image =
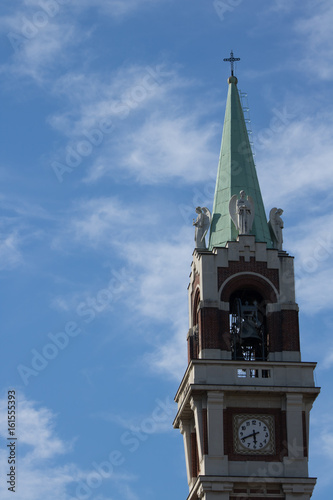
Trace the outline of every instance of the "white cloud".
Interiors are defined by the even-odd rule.
[[[2,481],[0,488],[1,500],[11,500],[14,496],[19,500],[73,500],[73,496],[70,492],[74,490],[76,495],[81,492],[80,485],[92,484],[87,479],[92,475],[102,482],[110,480],[119,491],[128,489],[131,493],[130,483],[137,478],[119,470],[99,477],[92,463],[91,470],[83,471],[73,463],[65,463],[66,456],[72,449],[72,444],[64,442],[57,434],[55,429],[56,417],[52,411],[26,399],[22,394],[17,394],[19,409],[18,457],[17,478],[16,485],[18,490],[14,493],[7,490],[7,485]],[[3,398],[0,402],[0,434],[5,440],[7,436],[7,400]],[[5,478],[8,471],[7,450],[0,450],[0,471],[1,477]],[[101,500],[109,500],[101,493],[98,497]],[[90,489],[90,493],[98,493],[96,489]],[[121,498],[131,498],[125,495]],[[89,487],[85,494],[89,493]],[[82,498],[82,495],[75,498]]]
[[[9,270],[15,268],[23,262],[23,258],[21,252],[20,245],[21,247],[21,239],[16,231],[9,234],[1,235],[0,246],[0,270]]]
[[[198,116],[192,116],[185,113],[182,118],[167,116],[167,110],[163,116],[152,115],[146,119],[145,123],[130,134],[122,134],[117,139],[117,148],[112,144],[100,153],[90,168],[84,181],[89,183],[100,179],[105,176],[113,176],[116,171],[118,175],[128,175],[142,184],[162,184],[177,180],[190,184],[194,184],[200,181],[204,182],[211,178],[213,171],[215,177],[216,165],[216,153],[211,145],[216,138],[216,124],[204,125],[197,124]],[[110,158],[114,159],[110,163]]]
[[[288,235],[287,244],[297,256],[300,267],[304,267],[304,271],[312,272],[316,272],[317,269],[311,269],[315,267],[312,261],[316,261],[318,265],[327,264],[332,257],[333,253],[333,213],[323,214],[319,215],[313,215],[309,214],[306,221],[306,225],[301,219],[295,226],[288,228]],[[312,257],[311,262],[306,261]]]
[[[158,183],[178,178],[190,184],[207,178],[207,173],[216,162],[216,154],[212,149],[212,142],[216,135],[217,130],[214,124],[198,125],[198,116],[188,114],[182,117],[175,117],[169,116],[165,118],[159,115],[153,116],[147,120],[141,129],[132,134],[128,139],[128,154],[122,159],[122,166],[130,171],[141,183]]]
[[[138,252],[137,248],[143,247],[143,243],[138,245],[134,243],[126,247],[126,257],[129,262],[137,271],[136,284],[128,298],[129,310],[136,310],[136,317],[154,322],[154,331],[148,338],[146,329],[146,339],[154,346],[146,355],[144,361],[154,371],[166,374],[172,378],[180,380],[186,366],[187,357],[186,352],[186,335],[188,328],[188,318],[186,289],[188,284],[188,276],[190,269],[189,257],[193,249],[192,241],[193,231],[189,228],[182,228],[168,241],[164,239],[158,243],[144,243],[145,252]],[[161,334],[156,331],[159,324],[161,328]]]
[[[135,65],[124,66],[106,77],[96,74],[87,75],[78,73],[68,73],[57,80],[52,88],[55,94],[65,97],[69,102],[69,108],[63,113],[59,113],[49,118],[49,122],[55,128],[71,137],[81,134],[97,127],[107,119],[112,120],[124,120],[134,112],[148,107],[152,101],[163,102],[168,92],[190,85],[190,82],[179,77],[175,69],[169,68],[162,64],[153,66],[143,66]]]
[[[71,229],[75,238],[79,240],[87,239],[90,245],[98,245],[102,239],[104,240],[109,237],[113,241],[110,232],[118,233],[120,224],[128,222],[130,214],[128,210],[121,206],[115,199],[100,198],[98,199],[93,199],[78,205],[77,208],[78,216],[73,218],[71,224]]]
[[[305,223],[302,219],[297,225],[286,229],[286,239],[284,247],[296,257],[295,262],[296,297],[301,306],[303,313],[312,314],[331,308],[331,290],[333,279],[333,267],[332,269],[333,255],[333,213],[325,215],[308,216]]]
[[[185,316],[186,310],[185,309],[177,311],[179,315],[182,314],[185,319],[184,321],[179,321],[180,325],[178,326],[175,321],[172,324],[172,333],[170,337],[164,337],[160,345],[156,347],[154,351],[146,354],[145,359],[152,370],[163,375],[167,374],[170,378],[178,381],[181,380],[187,365],[187,355],[186,334],[188,329],[187,316]]]
[[[309,212],[316,208],[313,199],[325,201],[325,192],[329,193],[333,188],[333,177],[330,172],[333,158],[333,124],[331,116],[325,112],[320,115],[309,117],[298,117],[281,126],[262,143],[262,152],[258,152],[258,168],[262,189],[266,199],[270,201],[270,207],[279,204],[286,208],[293,206],[294,210]]]
[[[268,6],[270,12],[284,12],[288,13],[294,8],[297,1],[298,0],[274,0],[269,7]]]
[[[27,202],[19,198],[11,197],[1,196],[0,201],[2,216],[0,223],[0,270],[11,270],[25,263],[24,253],[26,248],[32,241],[40,238],[43,231],[35,226],[36,220],[52,220],[52,216],[40,206],[34,202]]]
[[[333,271],[331,267],[327,266],[328,267],[310,275],[306,273],[300,278],[296,278],[296,296],[297,300],[301,306],[303,314],[308,314],[313,315],[320,312],[332,310],[332,302],[331,298],[333,278]],[[329,264],[332,265],[332,260]]]
[[[328,350],[328,348],[326,344],[325,345],[325,355],[322,364],[322,368],[325,369],[329,369],[332,367],[333,363],[333,348],[332,348]]]
[[[172,236],[168,235],[169,240],[164,237],[160,242],[135,241],[128,245],[124,250],[126,257],[130,264],[140,270],[140,284],[133,297],[133,307],[147,317],[164,321],[177,322],[179,314],[183,317],[184,307],[186,312],[187,302],[185,293],[190,266],[189,258],[193,249],[191,228],[180,228],[178,234]],[[144,252],[136,251],[140,247],[144,248]]]
[[[21,222],[22,221],[32,218],[48,220],[52,220],[53,215],[51,214],[40,205],[34,201],[27,201],[18,196],[8,195],[6,196],[2,194],[0,197],[1,207],[2,212],[6,211],[11,214],[14,214],[17,219],[19,218]]]
[[[76,294],[75,297],[71,296],[69,298],[62,296],[54,297],[51,301],[51,307],[59,311],[64,311],[68,312],[72,310],[73,310],[73,303],[75,306],[78,302]]]
[[[66,233],[71,234],[76,241],[87,246],[108,248],[112,245],[122,249],[125,242],[130,238],[135,240],[140,235],[143,226],[148,226],[156,222],[157,214],[153,214],[147,207],[130,205],[126,206],[116,198],[109,198],[101,197],[88,200],[82,200],[76,203],[73,210],[67,227],[64,233],[61,233],[60,238],[63,238]]]
[[[180,291],[175,276],[187,277],[188,259],[192,249],[191,245],[193,238],[192,229],[188,227],[181,227],[176,234],[171,234],[172,228],[164,234],[158,243],[149,240],[148,230],[161,224],[161,214],[153,212],[149,205],[129,205],[125,208],[116,198],[99,198],[89,200],[83,200],[76,204],[69,220],[68,225],[58,237],[68,241],[69,233],[78,245],[103,249],[106,254],[111,246],[125,259],[130,267],[136,269],[140,276],[139,296],[136,288],[135,293],[135,301],[141,303],[135,306],[146,316],[166,320],[169,316],[169,310],[176,310],[184,291]],[[143,249],[139,253],[138,248]]]
[[[176,230],[166,227],[164,232],[159,231],[161,238],[158,242],[149,239],[149,231],[161,227],[161,214],[154,213],[149,205],[122,207],[116,199],[98,198],[78,203],[68,222],[68,226],[59,236],[58,246],[62,247],[64,241],[68,246],[68,234],[80,246],[97,248],[105,255],[109,255],[111,246],[114,254],[113,259],[120,258],[123,263],[122,284],[124,288],[121,297],[129,311],[135,311],[135,320],[137,325],[144,324],[145,337],[151,351],[145,358],[145,362],[154,370],[168,374],[173,377],[179,377],[186,364],[186,333],[188,328],[186,291],[190,266],[189,258],[193,249],[193,229],[189,226],[181,227]],[[52,304],[62,308],[68,308],[68,304],[78,303],[78,294],[74,294],[76,298],[56,297]],[[151,326],[147,328],[147,320],[154,323],[154,335],[151,331]],[[162,332],[168,331],[168,335],[155,333],[157,324]],[[82,301],[82,291],[79,295]]]
[[[319,112],[310,117],[289,107],[281,115],[283,119],[278,122],[275,116],[274,126],[266,129],[257,135],[258,149],[258,173],[267,211],[275,206],[283,208],[285,225],[284,236],[284,248],[295,256],[296,290],[297,299],[305,313],[312,314],[331,308],[331,284],[333,280],[332,262],[333,246],[333,204],[331,195],[333,188],[332,166],[333,160],[333,120],[327,110]],[[295,105],[300,110],[300,101]]]
[[[51,411],[45,408],[37,408],[35,404],[27,400],[20,394],[19,405],[19,481],[15,495],[20,500],[58,500],[69,500],[70,497],[67,492],[67,486],[79,479],[79,471],[74,464],[55,465],[53,460],[57,457],[70,451],[71,446],[63,441],[57,436],[54,428],[55,416]],[[6,420],[7,408],[7,400],[0,400],[0,406],[1,424],[0,431],[3,438],[7,438]],[[1,451],[0,472],[2,477],[6,477],[7,469],[6,451]],[[7,490],[6,486],[2,482],[1,497],[4,500],[12,498],[13,493]]]
[[[320,491],[320,489],[332,483],[332,476],[330,472],[332,468],[333,458],[333,442],[332,421],[332,417],[329,404],[325,411],[318,414],[315,409],[313,411],[316,413],[317,417],[312,417],[311,421],[312,431],[310,435],[311,439],[310,445],[312,458],[318,460],[317,471],[318,476],[317,495]]]
[[[5,33],[12,48],[12,56],[11,61],[2,65],[0,71],[7,75],[12,74],[16,76],[28,76],[39,84],[43,84],[48,79],[50,71],[67,60],[65,48],[74,43],[79,39],[75,26],[75,17],[71,22],[67,20],[66,7],[58,4],[58,10],[52,15],[40,7],[40,2],[31,1],[22,3],[10,14],[0,19],[0,30]]]
[[[331,0],[324,0],[316,2],[315,9],[313,2],[307,2],[309,15],[297,21],[295,25],[295,30],[298,36],[302,38],[302,48],[304,52],[303,56],[298,65],[300,70],[305,71],[314,78],[319,78],[325,80],[331,80],[333,77],[333,54],[332,35],[333,13],[333,6]]]
[[[15,3],[10,11],[0,17],[0,31],[4,33],[13,50],[11,62],[3,64],[0,68],[0,73],[17,76],[27,76],[33,79],[36,83],[49,87],[52,80],[50,72],[73,58],[75,54],[69,50],[89,38],[95,26],[84,30],[79,27],[79,16],[89,9],[100,9],[103,15],[107,15],[119,19],[134,12],[139,9],[160,4],[166,0],[82,0],[78,2],[62,2],[55,0],[21,0]]]
[[[177,177],[191,183],[206,177],[209,166],[213,163],[215,171],[216,157],[209,151],[217,130],[215,125],[198,125],[205,112],[201,103],[195,111],[188,112],[186,99],[183,90],[193,85],[191,81],[181,77],[175,68],[160,64],[153,66],[124,66],[106,79],[100,75],[92,75],[68,74],[57,81],[54,86],[54,92],[68,100],[67,109],[49,117],[49,123],[69,139],[69,143],[52,156],[55,160],[72,168],[74,158],[79,165],[83,160],[91,162],[84,183],[94,182],[117,172],[118,177],[130,175],[143,183],[163,182]],[[82,152],[82,141],[91,142],[88,153]]]
[[[21,445],[27,445],[29,448],[27,455],[30,460],[35,461],[43,460],[64,453],[70,448],[57,437],[54,431],[54,426],[55,416],[48,408],[41,408],[37,409],[33,403],[21,397],[19,398],[20,412],[20,441]],[[2,417],[0,431],[2,436],[7,438],[6,419]],[[0,400],[0,411],[3,415],[6,411],[7,403],[5,400]]]
[[[135,415],[127,416],[120,415],[112,412],[101,412],[93,414],[92,417],[114,423],[120,427],[135,432],[140,432],[146,435],[145,439],[150,435],[164,433],[172,431],[172,426],[170,425],[170,421],[175,412],[175,402],[169,397],[162,399],[157,399],[154,407],[150,413],[146,415],[139,415],[136,413]]]
[[[183,117],[173,116],[172,111],[165,109],[163,115],[157,114],[148,115],[143,125],[135,125],[130,134],[127,130],[117,135],[117,147],[112,143],[101,151],[88,171],[85,182],[97,181],[106,175],[129,175],[140,183],[145,184],[154,184],[170,182],[177,179],[188,184],[194,184],[200,181],[207,181],[207,178],[211,178],[211,172],[216,170],[216,153],[212,145],[216,138],[217,128],[215,124],[199,124],[199,115],[184,112]],[[113,158],[112,163],[109,158]]]
[[[103,11],[112,17],[121,18],[134,12],[141,8],[158,5],[166,1],[167,0],[125,0],[127,1],[119,0],[80,0],[78,8],[82,9],[83,7],[88,8],[92,6],[101,8]]]

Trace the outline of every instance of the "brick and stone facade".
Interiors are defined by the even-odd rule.
[[[301,362],[298,316],[298,307],[295,301],[293,258],[284,252],[268,248],[265,243],[256,242],[254,236],[240,236],[237,241],[228,243],[224,248],[194,251],[188,292],[189,300],[188,367],[176,396],[178,412],[173,426],[181,428],[184,439],[188,481],[190,493],[189,500],[250,500],[267,498],[309,500],[316,480],[308,477],[308,438],[309,412],[319,391],[314,385],[313,372],[315,364]],[[261,301],[258,305],[264,317],[267,344],[265,358],[258,360],[233,359],[230,327],[230,317],[233,298],[239,293],[251,294]],[[241,454],[235,450],[236,429],[235,418],[241,419],[243,415],[258,419],[271,417],[274,429],[274,451],[269,454]]]
[[[191,280],[189,287],[190,327],[188,338],[189,350],[189,360],[214,356],[223,359],[230,359],[231,351],[229,318],[231,311],[230,299],[235,292],[246,289],[255,291],[261,299],[261,307],[265,312],[265,326],[267,333],[267,346],[269,359],[273,360],[300,361],[300,350],[298,316],[298,307],[295,301],[294,284],[293,258],[285,252],[280,252],[275,249],[267,249],[265,243],[255,243],[255,236],[240,236],[238,242],[231,242],[224,248],[218,248],[211,252],[195,250],[193,257]]]

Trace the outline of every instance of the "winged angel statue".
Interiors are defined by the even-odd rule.
[[[283,237],[283,231],[284,224],[281,218],[283,211],[281,208],[278,209],[275,207],[270,210],[269,221],[268,223],[275,248],[282,251]]]
[[[246,199],[246,194],[243,189],[240,193],[240,198],[236,195],[232,196],[229,203],[229,212],[232,220],[236,228],[239,232],[239,235],[246,235],[250,234],[252,227],[254,219],[255,212],[253,199],[248,195]]]
[[[205,237],[207,233],[210,226],[211,220],[211,214],[210,210],[206,207],[197,207],[196,212],[198,215],[196,220],[193,219],[193,226],[195,226],[195,244],[196,248],[206,249]]]

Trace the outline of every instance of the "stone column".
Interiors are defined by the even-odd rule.
[[[287,432],[287,441],[288,456],[284,458],[284,460],[286,475],[290,477],[305,477],[308,475],[307,466],[307,460],[304,456],[303,423],[303,398],[302,394],[286,393],[286,410]]]
[[[224,394],[221,392],[213,391],[209,391],[207,399],[207,414],[208,436],[208,447],[210,456],[224,456],[224,447],[223,424],[223,410]]]
[[[196,431],[197,442],[198,452],[199,463],[200,465],[202,460],[203,454],[203,433],[202,410],[202,403],[201,398],[197,397],[192,397],[190,401],[191,408],[194,414],[195,427]]]
[[[208,391],[207,396],[207,417],[208,451],[209,453],[205,461],[205,475],[227,475],[228,465],[227,456],[224,456],[224,427],[223,422],[224,400],[224,393],[219,391]]]
[[[184,421],[180,421],[180,426],[179,424],[180,431],[183,436],[185,455],[186,466],[187,474],[187,478],[189,487],[190,487],[192,479],[191,472],[191,426],[190,421],[186,420]]]

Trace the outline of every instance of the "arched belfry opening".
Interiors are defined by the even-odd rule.
[[[268,352],[267,337],[266,304],[261,294],[250,288],[242,288],[235,291],[230,298],[230,312],[229,316],[230,328],[230,341],[232,353],[232,359],[236,360],[255,361],[266,361]]]
[[[278,295],[274,286],[268,279],[253,273],[240,273],[228,280],[222,287],[220,298],[222,302],[229,304],[229,318],[228,322],[229,334],[229,342],[231,353],[231,359],[241,361],[267,361],[271,355],[272,349],[281,336],[280,331],[280,319],[271,314],[272,304],[277,304],[278,299]]]

